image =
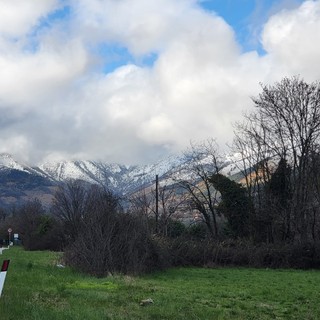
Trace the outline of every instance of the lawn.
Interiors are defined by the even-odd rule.
[[[10,265],[0,303],[0,319],[24,320],[81,319],[170,319],[174,320],[205,319],[320,319],[320,271],[283,270],[234,268],[215,268],[211,269],[189,268],[178,268],[139,277],[117,276],[98,279],[80,274],[68,268],[59,268],[60,255],[52,252],[27,252],[17,247],[4,251],[0,258],[0,262],[5,259],[11,259]],[[155,303],[144,306],[140,306],[140,300],[150,298]]]

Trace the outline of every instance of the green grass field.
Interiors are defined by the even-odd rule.
[[[58,268],[59,254],[48,252],[27,252],[19,248],[12,248],[0,254],[0,264],[5,259],[11,259],[10,265],[0,303],[0,320],[11,320],[36,319],[40,320],[91,319],[170,319],[174,320],[205,319],[320,319],[320,271],[282,270],[223,268],[210,269],[188,268],[173,269],[140,277],[117,276],[99,279],[77,273],[68,268]],[[148,298],[153,299],[154,303],[146,306],[140,306],[139,301]]]

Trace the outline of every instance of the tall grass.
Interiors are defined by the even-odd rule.
[[[78,273],[69,268],[58,268],[57,264],[61,263],[59,253],[43,252],[27,252],[19,248],[12,248],[3,252],[0,260],[10,258],[11,262],[2,296],[0,300],[0,319],[24,320],[81,319],[181,319],[320,319],[320,271],[315,271],[227,268],[205,269],[195,268],[177,268],[140,277],[117,276],[98,279]],[[145,306],[140,306],[139,302],[150,297],[155,303]]]

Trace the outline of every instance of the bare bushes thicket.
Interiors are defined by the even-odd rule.
[[[144,219],[131,214],[124,213],[120,205],[119,198],[111,192],[96,186],[94,186],[85,191],[84,214],[77,218],[78,225],[75,226],[78,231],[73,240],[65,250],[65,259],[68,264],[82,271],[99,277],[114,273],[133,274],[137,274],[151,271],[160,268],[165,265],[166,261],[160,253],[160,248],[151,236],[148,230],[148,225]]]
[[[97,276],[102,276],[115,273],[132,274],[138,274],[155,270],[164,266],[164,259],[163,259],[156,241],[154,241],[148,233],[144,225],[135,217],[128,214],[103,211],[96,212],[89,218],[84,221],[83,227],[75,241],[66,249],[65,254],[66,262],[70,265],[84,272]]]
[[[299,268],[303,269],[320,268],[320,243],[280,244],[263,244],[255,245],[248,241],[240,241],[229,240],[222,242],[214,242],[209,239],[192,239],[183,237],[173,239],[169,239],[167,243],[171,258],[171,262],[172,266],[236,266],[266,268]]]

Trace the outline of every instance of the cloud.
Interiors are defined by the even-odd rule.
[[[41,18],[46,17],[48,13],[54,10],[58,7],[58,0],[48,0],[44,1],[40,0],[36,0],[32,1],[28,0],[19,0],[5,1],[1,0],[0,3],[0,10],[1,14],[0,25],[0,31],[1,35],[10,38],[14,38],[26,35],[35,26],[40,23]]]
[[[71,40],[66,43],[56,43],[48,41],[43,41],[38,51],[34,53],[30,53],[20,52],[9,55],[0,55],[0,67],[1,71],[0,82],[0,94],[1,100],[0,109],[3,107],[13,106],[15,112],[25,112],[31,109],[38,109],[42,103],[46,104],[49,100],[53,100],[65,92],[66,87],[70,86],[75,79],[83,74],[85,68],[87,63],[87,54],[84,49],[82,44],[75,40]]]
[[[262,42],[264,47],[270,56],[274,65],[281,68],[282,73],[289,75],[299,74],[305,78],[314,80],[319,78],[319,72],[315,66],[317,65],[320,51],[320,45],[319,41],[320,35],[320,1],[306,1],[298,8],[294,10],[284,10],[271,17],[265,26],[262,35]]]
[[[247,40],[248,44],[252,46],[254,45],[259,47],[259,43],[261,39],[261,33],[263,29],[264,25],[268,20],[268,19],[274,15],[276,15],[283,10],[292,10],[298,8],[304,0],[255,0],[254,10],[251,13],[246,19],[247,36]]]
[[[196,0],[88,0],[63,2],[53,1],[40,1],[42,5],[33,0],[15,1],[19,8],[16,14],[8,7],[13,21],[18,21],[15,29],[9,20],[5,23],[0,18],[0,111],[2,115],[0,123],[1,151],[12,153],[25,161],[34,162],[51,159],[73,158],[99,159],[108,161],[131,163],[153,161],[170,152],[177,152],[193,141],[215,137],[221,145],[231,141],[233,136],[232,122],[241,119],[242,112],[253,107],[250,98],[260,91],[259,82],[270,83],[298,73],[309,81],[318,80],[320,73],[315,66],[320,50],[319,42],[320,1],[306,1],[299,7],[283,6],[270,17],[263,27],[261,37],[266,54],[261,56],[255,51],[243,52],[236,40],[234,30],[220,17],[201,8]],[[103,72],[103,66],[111,57],[99,51],[102,44],[112,47],[113,43],[126,49],[132,58],[130,62],[108,73]],[[67,3],[70,13],[65,19],[53,19],[47,18]],[[140,62],[151,54],[155,56],[155,62],[150,65]],[[48,22],[43,27],[43,19]]]
[[[125,45],[134,55],[142,55],[154,51],[158,51],[164,48],[169,40],[176,38],[180,34],[185,32],[186,26],[193,29],[193,22],[187,23],[189,18],[193,19],[196,16],[205,16],[204,12],[196,5],[196,1],[188,0],[163,0],[159,1],[151,0],[140,0],[136,1],[128,0],[106,0],[102,1],[96,0],[87,0],[79,1],[73,0],[72,5],[74,9],[78,31],[85,41],[113,41]]]

